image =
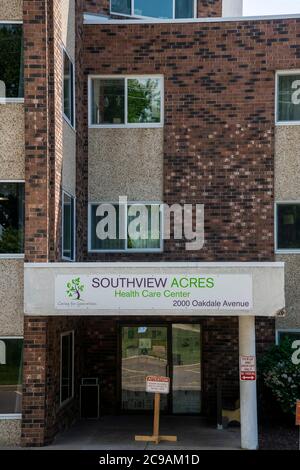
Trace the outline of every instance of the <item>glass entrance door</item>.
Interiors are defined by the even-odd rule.
[[[144,411],[153,409],[153,395],[145,392],[146,377],[149,375],[160,375],[164,376],[168,375],[167,364],[168,366],[168,330],[167,326],[129,326],[127,327],[122,327],[122,409],[130,411]],[[163,411],[167,410],[168,404],[168,397],[165,395],[161,397],[161,408]]]
[[[172,324],[172,361],[173,365],[172,396],[172,403],[173,413],[178,414],[199,414],[201,411],[201,328],[199,324]]]
[[[127,411],[145,411],[153,409],[153,395],[145,392],[146,380],[147,375],[155,375],[170,376],[171,380],[170,395],[161,395],[161,410],[176,414],[199,414],[201,410],[201,328],[199,324],[174,324],[162,326],[123,326],[122,329],[121,388],[122,410]]]

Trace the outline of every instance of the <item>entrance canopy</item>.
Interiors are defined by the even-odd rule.
[[[275,316],[281,313],[285,306],[284,285],[284,263],[175,263],[25,263],[25,315],[105,315],[109,316],[152,315],[243,316]]]

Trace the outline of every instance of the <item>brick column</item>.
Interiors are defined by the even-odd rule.
[[[24,328],[23,390],[22,407],[22,426],[21,445],[25,447],[32,446],[41,446],[45,445],[46,427],[46,408],[45,404],[46,396],[46,378],[47,356],[47,338],[48,320],[46,317],[42,318],[38,317],[25,317]]]

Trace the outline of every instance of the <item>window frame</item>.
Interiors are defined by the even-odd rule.
[[[138,75],[89,75],[88,80],[88,126],[90,129],[109,128],[164,128],[164,76],[160,74],[140,74]],[[128,88],[127,84],[129,79],[145,79],[147,78],[156,79],[160,79],[161,104],[160,109],[160,123],[128,123]],[[93,124],[92,121],[93,110],[92,107],[93,104],[92,99],[93,80],[97,79],[124,79],[125,83],[124,104],[124,124]]]
[[[74,373],[75,369],[74,365],[75,361],[75,334],[74,330],[70,330],[65,332],[61,333],[60,338],[60,408],[64,407],[66,405],[74,399]],[[72,337],[72,391],[71,396],[66,399],[66,400],[62,401],[62,347],[63,337],[71,335]]]
[[[23,98],[0,98],[0,105],[3,104],[24,104],[25,100],[25,97],[21,97]],[[23,21],[21,20],[0,20],[0,26],[1,24],[12,25],[22,25],[23,27]],[[24,27],[23,29],[23,36],[24,34]],[[25,80],[24,82],[24,87],[25,85]],[[24,92],[25,94],[25,89]]]
[[[22,413],[6,413],[1,414],[0,412],[0,421],[9,419],[12,420],[21,420],[22,418]],[[24,346],[24,337],[22,336],[6,336],[0,335],[0,340],[22,340],[23,342],[23,348]]]
[[[145,19],[154,18],[158,18],[156,17],[152,17],[137,15],[134,14],[135,8],[134,1],[136,0],[131,0],[131,12],[130,14],[120,13],[114,12],[112,9],[112,0],[110,0],[110,14],[113,15],[121,16],[127,18]],[[197,18],[197,12],[198,0],[193,0],[194,2],[194,14],[193,19]],[[175,8],[176,8],[175,4],[176,0],[173,0],[173,14],[172,18],[169,19],[173,20],[176,19],[175,16]]]
[[[61,224],[62,222],[61,243],[61,247],[62,259],[68,261],[75,262],[76,258],[76,197],[72,195],[67,191],[63,189],[62,192],[62,219]],[[64,197],[65,195],[72,199],[73,201],[73,258],[69,258],[65,256],[64,255]]]
[[[163,236],[164,230],[163,203],[158,201],[127,201],[125,210],[126,214],[125,221],[126,219],[126,226],[125,228],[126,238],[124,239],[125,247],[124,249],[92,249],[91,242],[91,234],[92,210],[92,206],[97,205],[104,204],[121,205],[125,205],[123,202],[123,204],[118,201],[105,201],[97,202],[89,202],[88,207],[88,252],[91,253],[124,253],[128,254],[133,253],[162,253],[164,250],[164,240]],[[160,205],[160,248],[155,249],[151,248],[147,249],[143,248],[139,249],[132,249],[128,248],[127,243],[128,237],[127,239],[128,231],[127,233],[128,221],[128,206],[137,205]]]
[[[300,254],[300,248],[298,249],[286,249],[278,248],[278,206],[281,205],[291,205],[291,204],[300,206],[300,200],[296,200],[292,201],[293,200],[289,200],[287,201],[276,201],[274,205],[275,205],[274,213],[275,217],[274,230],[275,253],[278,254]]]
[[[300,335],[300,328],[278,328],[280,329],[276,329],[276,333],[275,338],[276,345],[279,345],[279,334],[282,333],[289,333],[293,334],[294,333],[299,333]]]
[[[299,126],[300,124],[300,120],[296,121],[283,121],[279,120],[279,111],[278,107],[279,103],[279,79],[281,76],[294,75],[299,75],[300,77],[300,69],[296,69],[294,70],[288,70],[276,71],[275,80],[275,125],[278,126]]]
[[[76,101],[75,94],[76,86],[75,81],[76,77],[75,70],[75,64],[72,59],[65,46],[63,44],[62,49],[62,102],[62,114],[64,119],[71,128],[75,131],[76,129]],[[71,121],[65,113],[64,110],[64,59],[64,55],[65,53],[72,65],[73,74],[72,72],[73,95],[73,107],[72,105],[73,111],[73,124]]]
[[[24,259],[25,255],[25,253],[0,253],[0,260],[3,259]],[[24,199],[25,197],[25,180],[6,180],[0,179],[0,186],[2,182],[3,183],[8,183],[6,184],[13,183],[23,183],[24,185]],[[25,212],[24,215],[24,227],[23,225],[24,232],[24,236],[25,234]],[[24,246],[24,250],[25,252],[25,248]],[[25,204],[25,199],[24,202]],[[25,238],[24,241],[25,243]]]

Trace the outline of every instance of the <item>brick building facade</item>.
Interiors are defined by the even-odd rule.
[[[276,71],[298,71],[300,62],[299,17],[222,19],[227,7],[227,1],[209,0],[195,3],[196,18],[176,19],[150,19],[110,14],[110,1],[78,0],[71,1],[23,0],[19,5],[19,13],[10,12],[9,20],[22,20],[24,40],[24,156],[25,210],[24,254],[25,270],[24,303],[20,337],[24,337],[22,415],[14,432],[25,447],[51,444],[58,433],[70,427],[80,416],[80,387],[82,378],[99,378],[101,386],[100,413],[117,414],[132,411],[145,412],[138,390],[125,390],[132,409],[124,408],[124,364],[129,344],[142,329],[161,328],[155,335],[167,333],[168,339],[155,348],[139,347],[135,355],[151,357],[162,353],[175,387],[175,365],[184,366],[184,353],[175,353],[175,333],[189,331],[182,341],[189,348],[199,332],[199,391],[197,413],[216,420],[217,384],[221,383],[224,400],[232,403],[241,398],[242,427],[249,412],[255,413],[256,391],[251,383],[251,407],[243,401],[245,386],[239,382],[239,355],[255,354],[249,333],[256,335],[256,354],[262,354],[275,340],[275,330],[297,330],[299,325],[298,300],[290,287],[287,307],[292,320],[274,319],[284,307],[283,260],[288,262],[288,282],[299,274],[295,254],[277,253],[274,206],[277,201],[298,199],[296,192],[288,199],[282,189],[282,153],[278,150],[286,135],[278,126],[275,108],[276,94]],[[60,310],[56,303],[58,276],[91,276],[96,268],[100,275],[151,273],[194,275],[199,272],[220,276],[251,277],[253,305],[248,314],[241,310],[216,313],[209,309],[201,311],[163,310],[158,312],[110,310]],[[117,201],[118,196],[128,196],[128,201],[173,204],[205,204],[204,247],[200,250],[186,251],[186,240],[166,239],[160,250],[91,250],[92,204]],[[116,119],[112,125],[92,122],[92,80],[127,80],[153,76],[164,82],[161,97],[163,116],[159,125],[125,125]],[[64,385],[64,337],[73,351],[67,378],[68,385]],[[290,128],[290,154],[299,155],[296,145],[298,128],[296,121]],[[257,436],[254,423],[253,434],[242,439],[242,447],[255,448]],[[176,414],[174,404],[177,399],[174,393],[165,412]],[[65,224],[73,205],[75,216],[69,231]],[[7,413],[2,429],[9,429],[10,421]],[[2,336],[17,336],[11,329]],[[124,340],[125,329],[133,329]],[[238,0],[236,12],[240,12],[241,4]]]

